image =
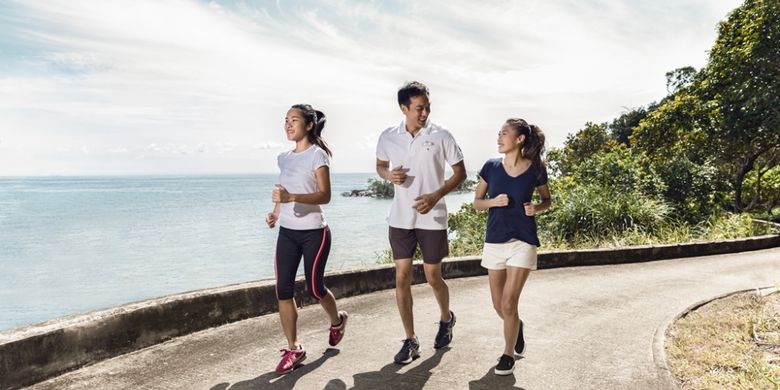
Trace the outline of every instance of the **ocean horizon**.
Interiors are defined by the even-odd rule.
[[[146,299],[200,289],[273,278],[273,257],[278,229],[269,229],[264,222],[265,214],[272,210],[271,192],[279,174],[248,174],[244,175],[169,175],[0,177],[0,331],[69,315],[93,311]],[[366,187],[368,178],[377,178],[375,173],[332,173],[332,200],[323,209],[333,236],[333,244],[326,271],[353,269],[377,265],[377,254],[388,248],[386,219],[391,200],[341,196],[342,192]],[[450,213],[474,197],[467,193],[446,196]]]

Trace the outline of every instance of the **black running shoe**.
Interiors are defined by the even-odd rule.
[[[526,346],[525,347],[525,342],[523,332],[523,321],[521,320],[520,319],[520,323],[518,335],[514,350],[514,354],[518,357],[522,357],[524,355]]]
[[[512,374],[514,369],[515,361],[514,357],[507,355],[503,354],[499,359],[499,363],[495,366],[494,370],[494,374],[503,376]]]
[[[415,358],[419,357],[419,353],[420,345],[416,337],[412,339],[407,339],[403,341],[403,345],[400,351],[395,355],[394,359],[395,363],[400,364],[407,364],[412,362]]]
[[[453,328],[456,322],[456,318],[454,312],[450,311],[451,318],[449,322],[439,321],[439,329],[436,336],[434,344],[434,349],[439,349],[449,345],[453,337]]]

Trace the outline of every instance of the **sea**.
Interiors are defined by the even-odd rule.
[[[278,228],[269,230],[264,221],[266,213],[272,210],[271,192],[278,179],[276,174],[261,175],[78,177],[0,177],[0,331],[74,314],[83,313],[156,297],[200,289],[273,278],[273,259]],[[386,220],[391,200],[362,197],[344,197],[340,193],[367,187],[368,178],[377,178],[374,173],[332,174],[332,200],[323,209],[332,232],[333,244],[326,271],[342,270],[375,266],[380,253],[388,249]],[[474,198],[472,193],[447,195],[446,200],[450,213]]]

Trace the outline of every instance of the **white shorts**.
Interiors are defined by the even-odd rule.
[[[502,270],[509,266],[534,270],[537,268],[537,247],[520,240],[514,240],[504,243],[485,243],[484,245],[481,263],[481,267],[494,270]]]

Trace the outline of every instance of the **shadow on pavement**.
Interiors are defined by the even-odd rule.
[[[310,362],[306,362],[290,373],[283,375],[279,375],[274,371],[269,372],[250,380],[238,382],[230,386],[230,383],[221,383],[213,386],[210,390],[243,390],[266,389],[292,389],[300,378],[321,366],[326,360],[339,354],[339,349],[328,348],[318,359]]]
[[[478,380],[469,381],[469,390],[479,390],[486,389],[484,390],[505,389],[512,389],[525,390],[522,388],[514,386],[516,382],[515,374],[504,376],[500,376],[493,373],[494,368],[492,366],[483,377]]]
[[[404,366],[395,363],[391,363],[383,367],[378,371],[354,374],[354,387],[351,389],[362,390],[399,389],[422,389],[430,378],[432,374],[431,370],[439,364],[443,356],[451,348],[447,347],[438,350],[430,357],[404,373],[397,372]]]

